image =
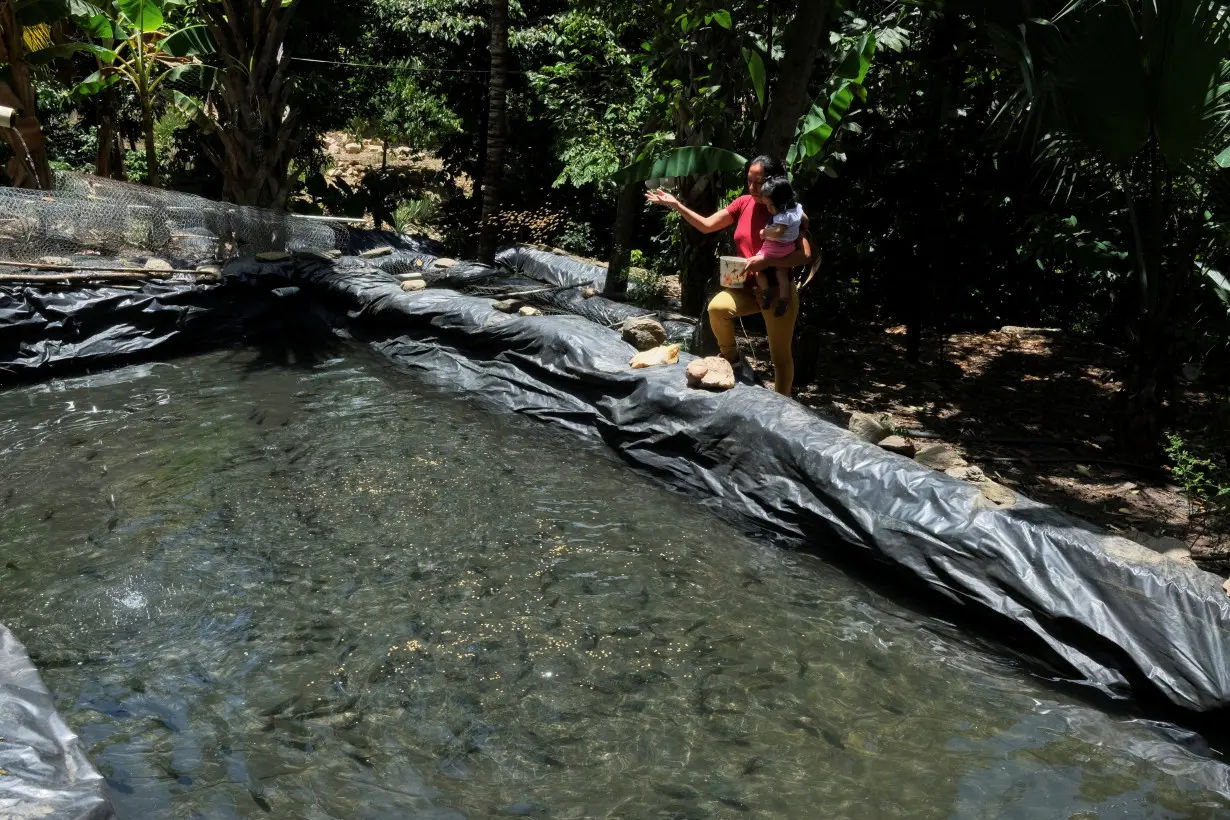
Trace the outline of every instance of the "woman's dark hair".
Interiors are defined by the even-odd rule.
[[[766,178],[785,176],[787,172],[785,165],[780,159],[767,155],[761,155],[754,158],[748,166],[749,170],[753,166],[759,165],[762,169]]]
[[[762,186],[762,195],[768,198],[773,204],[775,209],[780,212],[792,209],[798,204],[794,190],[789,180],[785,175],[773,177],[765,181]]]

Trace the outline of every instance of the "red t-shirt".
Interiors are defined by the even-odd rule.
[[[726,210],[735,219],[734,246],[739,257],[749,258],[755,255],[761,250],[763,243],[761,232],[766,226],[770,215],[766,207],[747,193],[739,197],[727,206]]]

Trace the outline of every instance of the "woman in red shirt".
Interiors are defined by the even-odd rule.
[[[783,315],[777,317],[773,309],[763,310],[749,281],[742,289],[723,288],[710,302],[708,308],[712,328],[722,356],[733,363],[739,359],[735,338],[734,318],[760,312],[764,318],[774,370],[775,390],[782,395],[790,395],[794,374],[791,344],[799,307],[797,284],[791,283],[789,305]],[[698,231],[708,234],[735,225],[734,242],[737,255],[749,259],[759,252],[763,243],[761,233],[770,215],[760,199],[762,183],[770,177],[786,175],[784,164],[774,158],[762,156],[753,160],[747,171],[748,193],[738,198],[725,208],[709,216],[701,216],[680,203],[673,195],[660,190],[646,194],[649,202],[671,208]],[[779,275],[788,276],[794,267],[810,264],[812,257],[807,220],[804,216],[794,255],[749,264],[748,272],[770,269],[775,264]]]

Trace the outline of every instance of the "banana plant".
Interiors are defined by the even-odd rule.
[[[841,127],[855,99],[866,99],[864,83],[876,50],[875,34],[868,33],[861,38],[844,57],[820,96],[800,120],[786,159],[787,167],[794,169],[823,155],[834,133]],[[709,173],[742,170],[748,160],[735,152],[714,146],[681,146],[659,154],[651,142],[637,161],[615,173],[614,180],[620,184]],[[757,52],[744,49],[744,57],[758,100],[763,101],[765,93],[763,60]]]
[[[855,98],[866,100],[866,91],[863,84],[872,62],[876,48],[875,34],[868,33],[848,52],[826,87],[833,89],[826,95],[822,94],[800,122],[786,159],[787,166],[792,167],[822,155],[833,135],[841,126]]]
[[[126,82],[133,88],[141,107],[143,136],[148,172],[147,183],[156,186],[160,181],[154,134],[154,107],[159,93],[165,82],[182,79],[192,72],[202,74],[210,71],[200,59],[216,50],[208,28],[201,24],[193,24],[168,32],[165,12],[169,7],[182,4],[182,0],[116,0],[101,7],[93,7],[82,0],[70,0],[78,10],[72,19],[97,42],[74,44],[78,49],[94,54],[99,68],[72,91],[75,96],[90,96],[105,92],[114,85]]]

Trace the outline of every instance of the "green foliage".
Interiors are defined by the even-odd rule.
[[[1213,289],[1217,297],[1230,312],[1230,281],[1221,272],[1211,269],[1205,269],[1205,275],[1210,285]]]
[[[574,254],[585,256],[593,256],[595,244],[595,233],[592,225],[586,222],[570,220],[566,229],[561,233],[556,241],[560,248]]]
[[[400,233],[410,233],[416,227],[425,227],[434,224],[440,216],[439,204],[431,196],[403,201],[395,211],[393,221],[395,229]]]
[[[127,150],[124,155],[124,164],[126,175],[130,181],[140,183],[147,183],[149,179],[148,165],[145,152],[136,150]]]
[[[38,83],[36,87],[40,96],[40,119],[53,169],[89,172],[93,170],[97,143],[96,129],[85,127],[84,118],[73,102],[67,98],[49,83]]]
[[[1230,468],[1224,455],[1216,455],[1185,440],[1179,435],[1173,432],[1166,435],[1165,451],[1170,464],[1171,473],[1193,507],[1205,509],[1214,514],[1225,514],[1230,508]]]
[[[741,171],[747,164],[747,158],[728,150],[710,146],[683,146],[669,151],[660,157],[643,159],[619,171],[614,177],[615,181],[621,183],[689,176],[719,172],[730,172]]]
[[[461,132],[461,122],[440,96],[423,89],[412,75],[399,75],[390,80],[373,102],[370,115],[353,119],[348,129],[356,137],[377,139],[394,144],[404,144],[419,152],[428,152],[437,149],[446,137]]]
[[[486,3],[482,0],[376,0],[375,11],[381,18],[399,32],[409,35],[413,38],[426,38],[454,44],[464,39],[486,30]]]
[[[867,98],[864,83],[876,49],[876,39],[874,33],[866,33],[848,52],[838,67],[829,85],[835,86],[830,93],[820,95],[824,102],[816,101],[800,123],[794,140],[786,158],[787,165],[792,166],[821,155],[833,135],[842,123],[856,97]]]
[[[660,309],[667,292],[665,277],[661,271],[635,267],[628,271],[629,292],[632,304],[649,309]]]
[[[165,21],[162,11],[163,2],[159,0],[114,0],[120,14],[120,18],[123,23],[140,33],[157,32],[164,26]]]
[[[653,78],[635,64],[634,56],[620,43],[620,23],[575,8],[563,14],[550,17],[539,26],[515,31],[512,39],[514,46],[535,56],[543,65],[527,74],[534,97],[534,116],[545,120],[556,131],[556,151],[562,166],[552,186],[571,185],[578,188],[592,185],[604,193],[614,193],[613,177],[619,168],[633,158],[652,113]]]
[[[154,128],[155,145],[161,150],[170,153],[175,140],[176,132],[188,125],[188,119],[184,114],[175,108],[168,108],[164,114],[155,121]]]

